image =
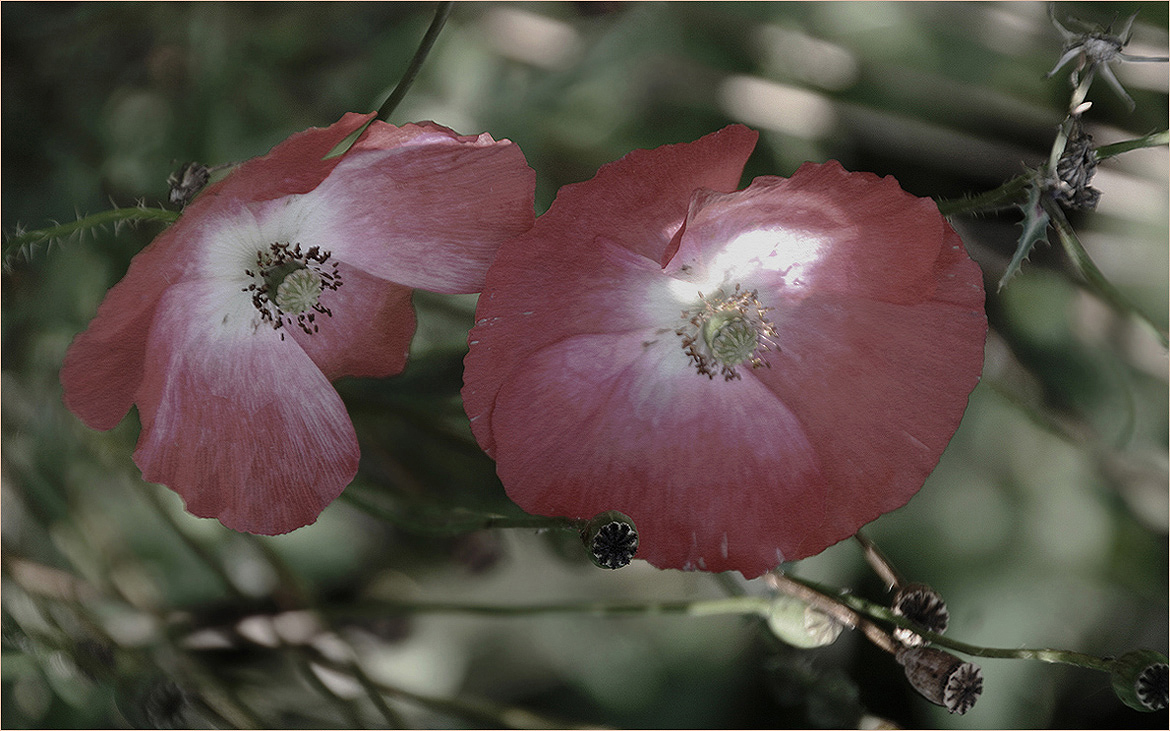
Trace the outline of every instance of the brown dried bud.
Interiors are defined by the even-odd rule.
[[[924,697],[931,702],[944,707],[951,713],[964,714],[975,704],[982,692],[983,686],[982,672],[979,666],[932,647],[901,648],[896,655],[896,659],[904,668],[905,673],[912,686]]]
[[[906,617],[924,630],[940,634],[946,631],[949,621],[949,613],[942,596],[927,584],[913,583],[901,587],[895,595],[891,608],[895,615]],[[924,640],[917,634],[905,628],[896,628],[892,634],[898,641],[908,646],[918,646],[924,644]]]

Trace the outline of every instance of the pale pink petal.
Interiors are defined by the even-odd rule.
[[[108,291],[88,329],[76,336],[66,353],[60,375],[65,405],[90,427],[104,430],[115,427],[129,410],[142,377],[143,361],[148,331],[160,297],[170,284],[183,278],[193,263],[184,240],[184,218],[163,233],[133,258],[126,276]]]
[[[660,567],[740,570],[750,578],[785,560],[803,559],[855,533],[863,524],[905,503],[921,486],[953,434],[981,370],[985,323],[980,273],[932,202],[905,194],[891,178],[849,173],[831,163],[803,166],[792,179],[761,178],[740,194],[696,187],[676,191],[676,207],[689,206],[686,222],[648,224],[607,192],[632,184],[619,178],[559,199],[529,234],[505,246],[488,275],[466,361],[464,397],[477,441],[493,456],[508,494],[530,513],[586,518],[609,508],[628,512],[642,531],[641,555]],[[699,374],[680,347],[680,310],[693,312],[701,292],[718,297],[736,287],[755,292],[775,328],[775,349],[762,353],[771,368],[738,367],[742,380],[709,379]],[[664,270],[652,271],[655,250],[663,254]],[[656,242],[650,252],[627,241]]]
[[[893,178],[845,171],[835,160],[822,164],[805,163],[790,178],[758,177],[746,190],[726,195],[697,192],[678,252],[665,269],[676,277],[685,266],[695,279],[719,279],[728,268],[744,286],[783,289],[787,297],[799,297],[810,291],[832,291],[889,302],[914,302],[931,298],[937,285],[934,267],[944,229],[949,229],[932,201],[905,193]]]
[[[315,318],[315,331],[310,336],[296,326],[283,328],[286,336],[294,339],[331,381],[344,376],[381,378],[398,374],[405,368],[416,321],[411,299],[412,289],[371,276],[353,267],[342,265],[339,270],[343,283],[337,290],[323,292],[320,302],[331,311],[331,315],[317,314]]]
[[[281,339],[271,328],[222,327],[222,284],[198,280],[171,287],[160,302],[147,344],[145,377],[136,398],[143,428],[134,457],[146,480],[164,484],[181,494],[189,511],[200,517],[214,517],[235,530],[266,534],[284,533],[312,522],[355,476],[358,464],[358,443],[344,405],[326,378],[294,341]]]
[[[653,332],[576,336],[551,345],[522,362],[498,398],[493,421],[498,445],[499,474],[511,498],[529,513],[586,518],[613,508],[632,517],[640,534],[639,556],[660,567],[743,571],[748,577],[763,573],[818,542],[827,502],[815,456],[799,423],[784,405],[750,376],[738,382],[710,381],[679,365],[674,344],[655,341]]]
[[[852,534],[859,526],[905,503],[915,494],[934,467],[961,420],[969,394],[981,378],[987,324],[982,309],[982,291],[972,296],[980,272],[970,259],[953,255],[962,242],[951,232],[939,258],[934,298],[911,304],[879,301],[828,291],[781,307],[775,318],[779,351],[767,354],[771,369],[758,369],[752,373],[783,401],[803,424],[823,466],[834,494],[830,531],[839,539]]]
[[[601,237],[579,245],[571,239],[544,239],[542,235],[526,236],[505,247],[489,273],[487,288],[477,307],[477,321],[469,336],[469,352],[465,359],[464,406],[480,446],[493,457],[496,441],[492,433],[491,412],[499,387],[513,376],[513,365],[559,338],[582,333],[611,333],[646,329],[648,324],[663,323],[671,330],[658,336],[679,340],[672,330],[682,324],[680,303],[660,296],[666,282],[657,263]]]
[[[209,198],[236,199],[255,202],[310,192],[323,181],[344,157],[338,156],[324,159],[338,144],[372,118],[374,114],[346,113],[339,121],[325,128],[311,128],[292,135],[274,147],[267,155],[249,160],[233,169],[225,179],[207,188],[195,201]]]
[[[573,334],[641,329],[654,322],[673,329],[687,303],[664,301],[658,296],[666,283],[661,274],[661,261],[686,216],[692,192],[699,187],[734,191],[758,135],[744,126],[734,125],[689,144],[635,151],[601,168],[594,179],[563,187],[552,205],[529,232],[504,244],[488,274],[484,293],[477,307],[477,324],[470,334],[463,399],[479,444],[492,456],[495,442],[490,425],[492,406],[500,385],[510,377],[511,366],[554,338]]]
[[[408,131],[374,131],[370,143],[355,146],[322,184],[305,197],[313,207],[302,229],[303,237],[332,252],[340,260],[386,280],[443,293],[479,292],[487,268],[503,241],[526,231],[532,226],[535,176],[518,147],[506,140],[497,142],[484,134],[477,138],[461,137],[436,125]],[[387,148],[372,147],[379,142],[398,145]]]

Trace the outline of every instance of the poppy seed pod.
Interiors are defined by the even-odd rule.
[[[916,647],[899,649],[895,658],[904,668],[905,673],[912,686],[924,697],[931,702],[944,707],[951,713],[963,715],[975,704],[982,692],[983,686],[982,672],[979,666],[961,659],[949,653],[930,647]]]
[[[949,621],[949,613],[942,597],[930,586],[918,583],[913,583],[900,587],[890,607],[896,615],[905,617],[928,631],[941,634],[946,631]],[[906,628],[896,628],[893,634],[897,640],[908,646],[918,646],[924,643],[921,636]]]
[[[582,530],[581,535],[593,563],[601,568],[618,569],[628,565],[638,550],[638,533],[632,519],[620,512],[611,510],[601,513],[588,522]]]
[[[805,649],[826,646],[835,642],[844,629],[844,625],[823,611],[793,596],[780,594],[772,599],[766,620],[771,631],[784,642],[794,647]]]
[[[1125,654],[1113,662],[1111,672],[1112,684],[1115,692],[1125,704],[1139,711],[1156,711],[1166,709],[1168,705],[1168,671],[1170,671],[1166,655],[1152,650],[1137,650]]]

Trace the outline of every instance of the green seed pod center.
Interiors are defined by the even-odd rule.
[[[758,346],[757,328],[736,310],[715,313],[703,323],[702,334],[703,338],[711,352],[721,365],[734,366],[749,361]]]
[[[305,312],[317,305],[323,289],[322,279],[318,274],[310,269],[304,267],[295,269],[284,276],[275,288],[276,294],[274,301],[280,309],[289,314],[297,314]]]

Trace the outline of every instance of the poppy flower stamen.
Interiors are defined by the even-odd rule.
[[[337,262],[330,261],[331,253],[314,246],[303,252],[299,243],[290,247],[288,243],[274,242],[257,253],[255,270],[245,270],[245,274],[254,280],[242,291],[251,293],[253,304],[259,313],[261,322],[268,322],[277,330],[295,323],[304,333],[312,335],[320,329],[316,321],[316,313],[332,316],[331,310],[319,302],[324,290],[338,290],[342,284]]]
[[[752,368],[771,367],[762,353],[778,348],[774,340],[776,331],[766,314],[770,309],[759,302],[757,289],[745,293],[737,283],[730,295],[720,290],[709,297],[700,292],[698,301],[691,309],[681,312],[686,324],[675,332],[680,337],[683,351],[692,361],[698,373],[712,380],[717,372],[727,381],[741,379],[737,367],[747,362]]]

